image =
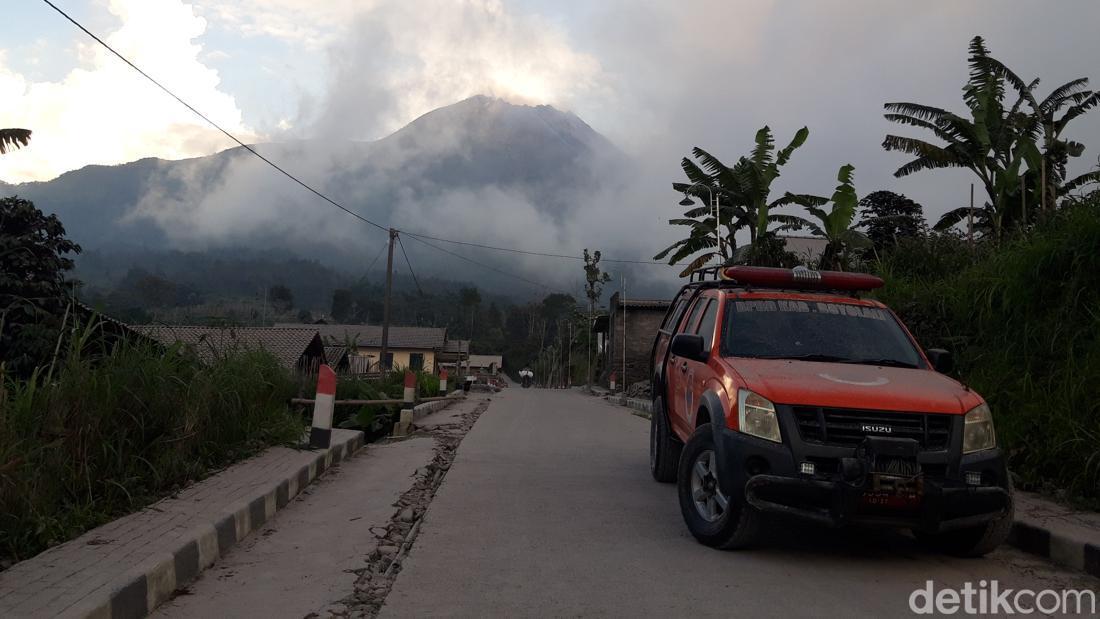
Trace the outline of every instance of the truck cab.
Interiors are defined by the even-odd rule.
[[[650,471],[659,482],[677,482],[683,517],[690,531],[702,543],[727,549],[751,545],[764,518],[795,517],[831,526],[858,524],[910,529],[923,542],[956,555],[982,555],[1007,538],[1012,520],[1011,485],[1002,452],[997,447],[990,409],[981,396],[944,373],[950,369],[950,354],[941,350],[923,351],[897,316],[882,303],[859,294],[882,286],[882,279],[866,274],[735,266],[715,270],[715,279],[694,281],[681,289],[665,317],[653,346],[653,407],[650,442]]]

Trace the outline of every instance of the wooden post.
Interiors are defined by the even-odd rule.
[[[388,338],[390,322],[390,313],[392,286],[392,268],[394,244],[398,234],[396,230],[391,228],[389,231],[389,238],[384,305],[383,323],[382,330],[381,349],[379,362],[380,368],[383,372],[390,368],[385,367],[388,350]]]

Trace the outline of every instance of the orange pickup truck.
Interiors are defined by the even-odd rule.
[[[977,556],[989,552],[1007,538],[1013,519],[1012,487],[1002,452],[997,447],[990,409],[980,395],[948,376],[952,359],[946,350],[922,350],[895,314],[879,301],[861,298],[858,293],[882,287],[882,279],[866,274],[737,266],[704,271],[682,288],[666,315],[653,347],[653,404],[649,465],[656,481],[677,483],[681,512],[691,533],[702,543],[723,549],[749,546],[766,515],[794,516],[833,526],[860,524],[910,529],[919,540],[950,554]]]

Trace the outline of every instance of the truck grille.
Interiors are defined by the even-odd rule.
[[[953,415],[916,413],[903,413],[888,411],[870,411],[802,406],[793,406],[793,410],[802,439],[808,442],[836,446],[857,446],[866,436],[884,436],[916,439],[922,448],[928,450],[943,450],[949,446]]]

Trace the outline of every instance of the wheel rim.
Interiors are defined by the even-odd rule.
[[[708,522],[714,522],[720,519],[728,509],[728,500],[718,486],[715,454],[713,450],[705,450],[698,455],[693,463],[691,473],[691,494],[693,503],[699,516]]]

